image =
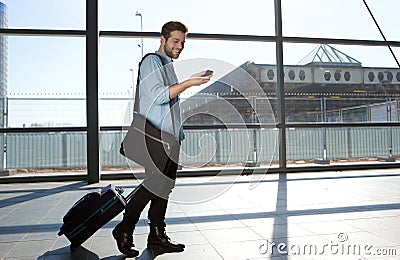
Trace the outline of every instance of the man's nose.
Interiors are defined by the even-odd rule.
[[[178,48],[181,49],[185,48],[184,47],[184,43],[180,42],[178,44]]]

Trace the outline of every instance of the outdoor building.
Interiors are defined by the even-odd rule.
[[[388,67],[363,67],[361,62],[351,57],[329,45],[322,44],[316,48],[295,65],[284,65],[284,74],[286,105],[286,122],[375,122],[400,121],[400,68]],[[276,64],[259,64],[249,61],[229,73],[197,94],[198,99],[201,100],[201,94],[216,95],[238,101],[243,99],[243,95],[250,95],[258,100],[268,99],[274,111],[277,111],[276,104]],[[247,123],[255,122],[252,117],[251,104],[241,108],[239,104],[233,104],[244,118]],[[207,112],[218,110],[218,105],[211,106],[210,102],[206,103],[199,102],[199,107],[207,104]],[[252,83],[250,78],[253,78],[260,87],[253,90],[249,87]],[[203,113],[196,119],[205,122],[207,113]],[[195,118],[189,115],[185,115],[190,118],[188,123],[196,123]],[[192,104],[188,113],[197,113]],[[215,123],[216,118],[210,117],[207,122]],[[258,115],[262,117],[262,111],[266,108],[259,108]],[[227,116],[225,112],[219,114]],[[242,106],[247,102],[241,102]]]

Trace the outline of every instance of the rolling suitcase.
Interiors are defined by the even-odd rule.
[[[136,189],[131,192],[126,198],[122,194],[124,189],[118,188],[112,185],[108,185],[107,187],[95,190],[89,192],[74,204],[69,210],[63,218],[63,223],[58,234],[60,236],[64,234],[71,243],[70,250],[73,251],[103,226],[124,210],[128,201],[132,196]]]

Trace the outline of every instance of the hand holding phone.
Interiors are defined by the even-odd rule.
[[[205,77],[209,76],[213,74],[213,71],[211,70],[206,70],[204,74],[201,75],[201,77]]]

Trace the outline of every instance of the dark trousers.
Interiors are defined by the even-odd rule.
[[[128,203],[126,207],[123,222],[134,228],[140,217],[141,213],[148,203],[151,202],[150,207],[148,213],[148,218],[151,224],[157,226],[165,226],[165,218],[167,207],[168,202],[168,198],[165,198],[158,196],[144,187],[143,182],[136,191],[133,196]],[[175,180],[177,175],[177,169],[178,167],[177,163],[169,159],[165,168],[163,174],[169,177],[170,179]],[[147,170],[145,174],[148,174]]]

